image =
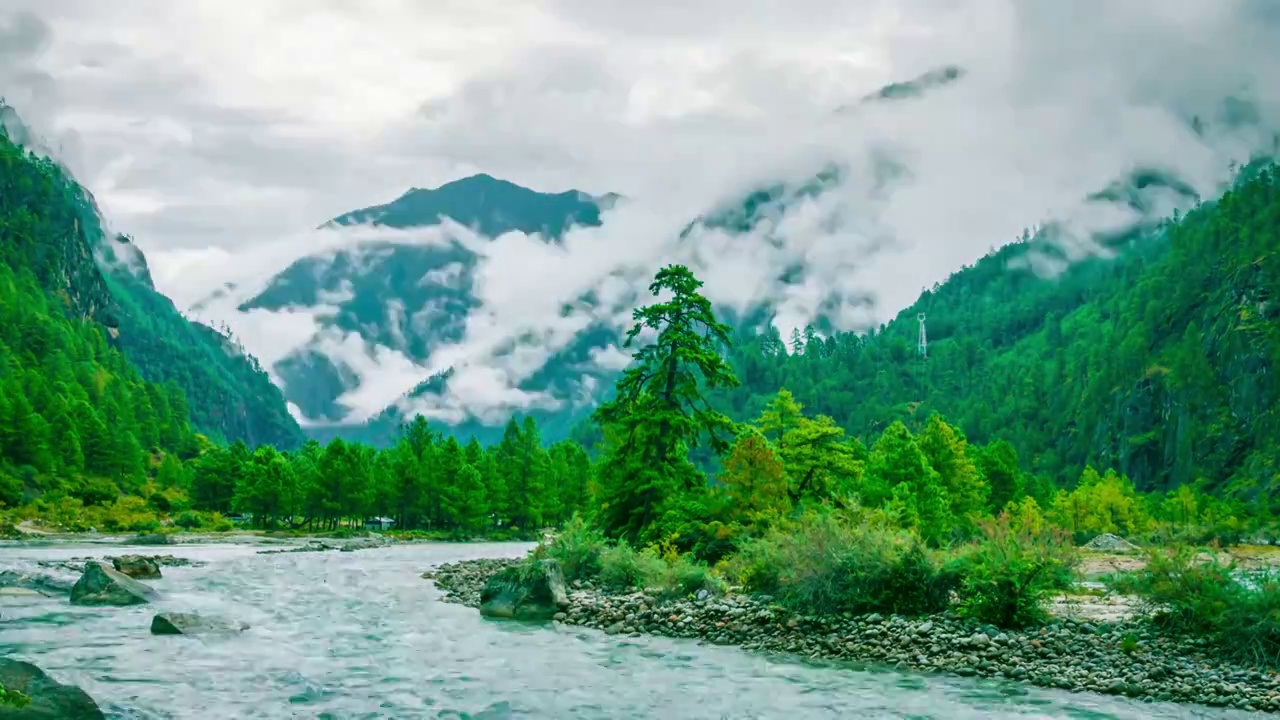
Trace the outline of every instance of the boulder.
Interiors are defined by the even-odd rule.
[[[520,620],[550,620],[569,604],[562,573],[557,562],[549,558],[526,563],[509,566],[488,579],[480,594],[480,611],[483,616],[495,618],[508,618]]]
[[[73,605],[113,605],[118,606],[144,604],[159,597],[154,589],[135,580],[119,572],[102,562],[92,562],[87,564],[84,573],[71,589],[70,600]]]
[[[174,544],[171,535],[160,533],[151,533],[138,535],[126,541],[126,544],[135,545],[153,546],[170,545]]]
[[[153,617],[150,630],[153,635],[232,634],[242,632],[250,627],[247,624],[215,616],[205,616],[188,613],[160,613]]]
[[[1083,546],[1085,549],[1098,552],[1111,553],[1132,553],[1141,550],[1138,546],[1116,535],[1108,533],[1104,533],[1095,537]]]
[[[35,573],[26,573],[14,570],[0,571],[0,590],[12,591],[16,590],[25,591],[20,593],[10,592],[6,594],[19,594],[36,593],[49,596],[64,595],[70,591],[73,585],[71,581],[45,574]]]
[[[105,720],[105,716],[93,699],[80,688],[56,682],[38,667],[26,662],[0,657],[0,685],[8,691],[16,691],[26,698],[26,702],[14,703],[0,702],[0,720]]]
[[[114,569],[127,576],[136,579],[157,579],[162,577],[159,564],[153,558],[137,555],[124,555],[110,558]]]

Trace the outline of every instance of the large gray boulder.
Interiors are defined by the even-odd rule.
[[[250,627],[247,624],[216,616],[205,616],[188,613],[161,613],[154,616],[150,630],[153,635],[232,634],[242,632]]]
[[[0,720],[105,720],[105,716],[93,699],[80,688],[56,682],[35,665],[21,661],[0,657],[0,685],[9,691],[18,691],[30,701],[23,704],[0,703]]]
[[[159,594],[152,588],[129,577],[102,562],[91,562],[86,565],[85,572],[71,589],[70,600],[73,605],[107,605],[120,606],[144,604],[158,598]]]
[[[153,558],[137,555],[124,555],[110,558],[114,569],[123,574],[134,579],[157,579],[162,577],[159,564]]]
[[[549,558],[508,567],[492,576],[486,583],[480,594],[480,612],[485,617],[525,620],[549,620],[569,604],[562,573],[557,562]]]

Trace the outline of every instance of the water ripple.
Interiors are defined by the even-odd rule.
[[[689,641],[653,637],[621,638],[579,628],[561,629],[482,620],[474,610],[440,602],[435,589],[418,575],[429,566],[458,559],[522,554],[528,547],[521,544],[455,545],[404,546],[359,552],[260,555],[247,546],[178,546],[171,553],[209,562],[200,568],[165,568],[165,577],[152,583],[164,596],[155,606],[135,608],[73,608],[56,599],[0,597],[0,652],[32,660],[62,680],[79,684],[100,701],[111,718],[140,720],[329,718],[352,719],[660,718],[664,720],[835,718],[914,720],[973,720],[995,718],[1090,720],[1244,718],[1247,713],[1142,703],[1118,698],[1036,689],[1006,682],[898,672],[831,662],[804,662]],[[217,614],[248,622],[252,629],[235,637],[158,637],[148,634],[152,613],[166,609]],[[7,547],[2,550],[6,566],[103,552],[102,547]]]

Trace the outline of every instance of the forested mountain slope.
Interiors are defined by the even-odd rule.
[[[255,361],[219,332],[186,319],[152,284],[141,252],[126,239],[108,237],[92,196],[55,163],[29,156],[6,136],[0,137],[0,149],[7,157],[2,181],[13,189],[3,198],[6,227],[17,228],[34,218],[42,223],[19,244],[13,229],[4,232],[12,271],[31,268],[43,288],[62,296],[70,311],[80,317],[91,317],[110,329],[112,343],[124,353],[144,379],[158,383],[173,382],[190,400],[191,419],[199,431],[213,438],[294,448],[304,440],[281,395]],[[20,258],[11,252],[23,242],[27,247]]]
[[[158,382],[174,381],[185,392],[191,407],[193,423],[204,433],[230,442],[243,441],[250,445],[268,444],[284,449],[298,447],[304,438],[296,420],[289,414],[283,394],[255,359],[227,336],[208,326],[188,320],[153,285],[142,254],[127,238],[118,236],[99,245],[107,266],[106,282],[112,297],[119,325],[118,345],[146,379]]]
[[[1280,394],[1275,372],[1280,353],[1280,257],[1280,176],[1274,166],[1255,164],[1225,196],[1155,228],[1146,228],[1117,242],[1117,257],[1076,262],[1055,279],[1040,278],[1028,268],[1046,244],[1027,237],[954,274],[877,332],[864,336],[841,333],[823,339],[813,332],[791,339],[792,353],[777,334],[740,333],[731,357],[744,385],[717,395],[717,402],[738,418],[754,417],[780,386],[789,389],[811,412],[830,415],[849,432],[869,442],[896,419],[918,429],[937,411],[982,444],[1001,437],[1013,443],[1024,463],[1044,477],[1068,483],[1087,464],[1118,469],[1144,489],[1161,490],[1184,483],[1201,482],[1210,490],[1230,489],[1249,497],[1275,497],[1280,439],[1277,411]],[[927,358],[917,353],[918,319],[925,314],[928,338]]]
[[[146,382],[108,339],[118,324],[108,286],[94,262],[93,250],[81,210],[84,200],[82,192],[53,162],[30,156],[0,133],[0,504],[15,505],[49,490],[62,489],[88,502],[117,497],[120,488],[135,489],[145,482],[150,460],[159,450],[181,455],[194,452],[198,442],[187,420],[188,406],[181,390],[173,383],[162,385]]]

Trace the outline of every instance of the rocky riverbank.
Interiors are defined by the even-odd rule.
[[[556,615],[556,622],[600,629],[608,633],[647,634],[696,639],[758,651],[790,653],[813,658],[885,664],[899,668],[1008,679],[1048,687],[1122,695],[1153,701],[1170,701],[1280,712],[1280,676],[1273,671],[1237,666],[1216,659],[1206,644],[1164,636],[1142,622],[1087,622],[1069,618],[1047,627],[1011,633],[970,623],[949,615],[915,618],[869,616],[855,617],[810,617],[793,614],[764,598],[738,595],[660,602],[654,595],[641,592],[614,594],[574,583],[567,610]],[[480,592],[489,577],[517,560],[486,559],[447,564],[423,574],[445,592],[445,601],[478,607]]]

